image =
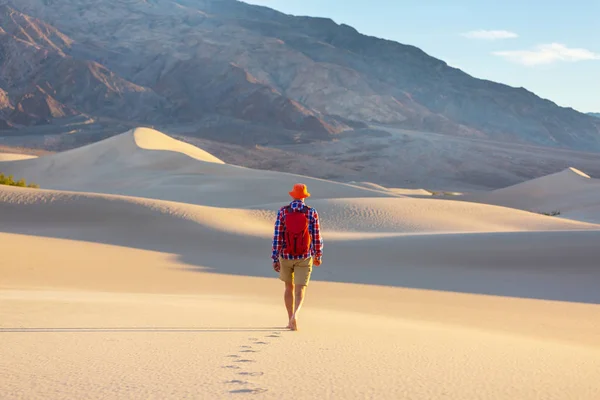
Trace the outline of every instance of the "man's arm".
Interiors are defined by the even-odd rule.
[[[279,256],[281,253],[283,245],[283,238],[284,234],[283,229],[284,229],[283,222],[283,211],[279,210],[276,220],[275,224],[273,240],[272,245],[272,256],[273,262],[279,262]]]
[[[311,230],[313,248],[315,259],[320,261],[322,257],[323,253],[323,239],[320,232],[320,224],[318,212],[313,208],[312,219],[312,232]]]

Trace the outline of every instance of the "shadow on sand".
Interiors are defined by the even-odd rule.
[[[104,333],[111,332],[119,333],[117,332],[139,332],[160,333],[164,332],[169,333],[200,333],[204,332],[208,333],[245,332],[271,332],[279,330],[285,330],[285,328],[279,327],[259,327],[255,328],[249,327],[218,327],[214,328],[190,327],[101,327],[89,327],[49,328],[35,328],[0,328],[0,333],[43,333],[70,332],[74,333],[85,332],[93,333],[98,332]]]
[[[419,235],[329,242],[325,231],[324,266],[315,270],[312,280],[320,281],[363,284],[511,297],[600,304],[600,231],[520,232],[508,233]],[[93,223],[50,221],[21,205],[10,209],[4,206],[0,209],[0,232],[91,242],[176,254],[187,270],[246,276],[276,278],[270,263],[270,239],[213,231],[192,221],[180,221],[176,224],[165,224],[160,217],[134,224],[125,218],[123,222],[113,220],[105,225],[100,217]]]

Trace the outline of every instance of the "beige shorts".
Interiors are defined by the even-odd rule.
[[[297,260],[280,259],[280,279],[287,283],[293,283],[296,285],[307,286],[310,280],[313,264],[313,257],[308,257],[310,258]]]

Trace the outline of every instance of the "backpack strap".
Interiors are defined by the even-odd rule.
[[[309,215],[311,209],[309,206],[305,205],[304,206],[301,212],[308,216],[308,213]],[[289,205],[288,205],[284,207],[284,210],[288,213],[297,212]]]

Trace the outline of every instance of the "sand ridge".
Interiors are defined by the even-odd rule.
[[[149,150],[171,151],[184,154],[199,161],[216,163],[219,164],[224,164],[224,162],[211,154],[197,147],[174,139],[160,132],[147,128],[138,128],[131,131],[136,145],[142,149]]]

